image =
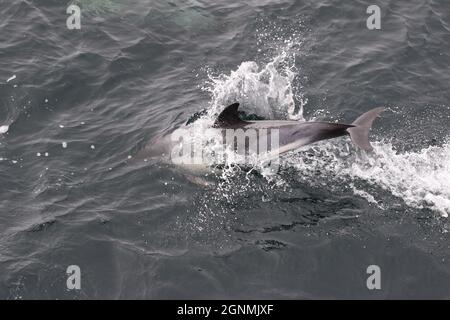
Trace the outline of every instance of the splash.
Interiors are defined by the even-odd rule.
[[[183,136],[182,142],[175,145],[173,154],[179,154],[188,144],[202,150],[202,156],[207,155],[206,159],[196,159],[196,165],[210,159],[205,164],[210,166],[221,165],[224,178],[228,177],[228,173],[234,172],[236,166],[245,163],[248,170],[258,170],[268,178],[274,174],[273,161],[261,161],[261,157],[242,157],[229,148],[224,149],[220,133],[210,129],[219,113],[228,105],[237,101],[241,104],[241,110],[249,114],[253,113],[268,119],[292,119],[303,120],[303,102],[296,109],[293,84],[296,73],[293,56],[288,44],[272,59],[266,63],[259,64],[254,61],[247,61],[240,64],[237,69],[229,74],[222,74],[215,76],[210,74],[203,89],[211,94],[212,99],[208,109],[202,116],[187,126],[187,130],[183,127],[184,132],[174,132],[173,136]],[[213,161],[220,158],[219,162]]]
[[[448,142],[440,146],[430,146],[419,151],[399,153],[389,142],[375,142],[373,154],[360,153],[346,138],[330,141],[325,141],[302,148],[299,152],[293,152],[281,157],[281,168],[295,169],[297,173],[296,180],[332,188],[333,182],[337,189],[347,185],[349,191],[382,209],[389,208],[389,204],[383,202],[384,193],[388,192],[391,197],[399,198],[401,202],[412,208],[432,210],[447,218],[450,211],[450,146]],[[293,84],[298,75],[298,70],[295,66],[295,41],[289,41],[268,63],[263,64],[253,61],[242,62],[232,73],[214,76],[210,74],[203,89],[211,94],[211,102],[205,115],[191,125],[199,138],[213,122],[224,107],[238,100],[246,113],[253,113],[268,119],[291,119],[304,120],[303,107],[307,104],[307,100]],[[251,170],[257,170],[276,187],[286,186],[283,172],[276,174],[266,170],[262,163],[251,163]],[[222,178],[225,184],[236,174],[236,168],[227,163],[231,169],[221,171]],[[226,189],[222,184],[221,188]]]
[[[213,119],[222,111],[225,106],[235,102],[240,102],[242,110],[250,113],[254,113],[269,119],[281,119],[304,120],[303,115],[303,106],[308,102],[301,94],[297,98],[300,102],[298,107],[296,107],[293,84],[294,80],[297,75],[294,56],[288,47],[284,49],[268,63],[261,65],[254,61],[247,61],[240,64],[237,69],[228,75],[222,74],[218,76],[209,75],[209,79],[206,85],[202,89],[210,93],[212,100],[211,105],[208,111],[208,116]]]
[[[344,141],[338,143],[325,142],[302,149],[299,153],[286,156],[284,160],[284,165],[296,168],[302,179],[316,180],[317,171],[327,180],[343,182],[351,187],[354,194],[362,197],[381,208],[385,207],[382,200],[383,196],[368,190],[379,189],[387,191],[394,196],[401,199],[408,206],[419,209],[427,208],[436,211],[443,217],[447,217],[450,212],[450,143],[439,146],[431,146],[415,152],[398,153],[390,143],[382,142],[374,142],[374,151],[372,155],[361,154],[355,149]],[[336,183],[340,187],[344,185]]]
[[[254,113],[258,112],[262,116],[269,118],[273,118],[276,113],[282,113],[286,112],[290,118],[301,118],[302,110],[296,114],[294,112],[295,105],[293,99],[291,84],[294,74],[291,70],[286,70],[284,75],[280,74],[276,69],[276,65],[278,61],[274,61],[267,65],[261,70],[256,62],[251,61],[241,63],[238,69],[229,75],[211,79],[212,85],[211,94],[213,98],[213,104],[210,110],[212,116],[217,115],[222,106],[229,104],[232,101],[239,101],[246,110]]]
[[[295,153],[284,156],[281,162],[282,167],[295,168],[298,173],[298,180],[320,181],[316,174],[320,171],[325,180],[320,183],[327,186],[331,180],[338,180],[350,186],[350,191],[381,208],[386,208],[381,193],[373,190],[383,190],[400,199],[408,206],[419,209],[430,209],[447,218],[450,211],[450,143],[439,146],[431,146],[416,152],[399,153],[389,142],[375,142],[373,155],[360,153],[345,139],[326,141],[308,146]],[[266,64],[261,66],[254,61],[244,62],[230,74],[210,78],[207,90],[211,93],[212,101],[207,113],[196,125],[198,134],[203,133],[206,127],[211,125],[218,113],[230,102],[241,101],[247,113],[254,113],[269,118],[283,118],[303,120],[303,104],[296,111],[292,83],[296,75],[295,69],[286,64],[289,56],[285,51]],[[252,169],[257,170],[267,179],[279,185],[285,184],[282,173],[274,175],[272,171],[266,171],[260,163],[251,163]],[[233,174],[233,170],[222,173],[225,182]]]
[[[403,199],[407,205],[420,209],[429,208],[438,212],[444,217],[447,217],[450,212],[450,144],[447,143],[442,146],[431,146],[423,149],[418,152],[409,152],[400,154],[388,143],[384,144],[378,143],[375,149],[375,156],[368,158],[366,162],[356,162],[346,168],[352,170],[347,173],[376,185],[390,192],[396,196]]]

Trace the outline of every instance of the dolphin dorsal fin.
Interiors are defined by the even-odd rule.
[[[214,127],[218,128],[237,127],[247,123],[247,122],[244,121],[240,119],[238,112],[239,103],[236,102],[226,107],[219,115],[214,124]]]

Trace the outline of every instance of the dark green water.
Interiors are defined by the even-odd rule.
[[[373,1],[206,1],[200,0],[148,1],[142,0],[76,1],[81,8],[81,30],[68,30],[66,26],[68,0],[12,1],[0,0],[0,126],[10,126],[0,137],[0,299],[28,299],[293,298],[450,298],[449,220],[450,206],[450,70],[450,3],[444,0],[376,1],[381,10],[381,30],[366,29],[367,8]],[[371,137],[376,149],[368,156],[356,150],[346,137],[323,142],[285,156],[278,175],[268,178],[260,173],[228,170],[205,177],[156,158],[144,163],[132,160],[143,147],[181,126],[197,112],[206,109],[210,116],[237,99],[245,112],[272,119],[318,119],[349,122],[372,107],[385,106],[389,109],[375,124]],[[381,290],[367,290],[367,266],[378,265],[381,270]],[[68,290],[66,268],[77,264],[81,270],[81,290]],[[206,115],[197,121],[213,121]]]

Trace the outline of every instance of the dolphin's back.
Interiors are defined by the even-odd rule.
[[[299,139],[307,139],[309,144],[317,141],[343,136],[348,134],[347,129],[354,126],[352,125],[342,124],[338,123],[316,122],[304,122],[293,126],[285,131],[286,128],[280,127],[280,139],[281,144],[285,144],[283,138],[288,143],[292,142]]]
[[[322,140],[334,138],[349,134],[353,142],[362,149],[368,151],[373,150],[368,139],[368,134],[373,122],[385,108],[377,108],[370,110],[359,117],[351,124],[334,123],[313,121],[309,122],[271,120],[259,121],[245,121],[240,118],[238,112],[239,103],[234,103],[223,110],[214,124],[214,128],[231,129],[275,129],[279,131],[279,153],[284,153],[302,146]]]
[[[322,140],[343,136],[348,134],[347,129],[353,127],[353,125],[342,124],[338,123],[316,122],[297,122],[296,124],[278,127],[279,131],[279,139],[280,153],[284,153],[309,144]]]

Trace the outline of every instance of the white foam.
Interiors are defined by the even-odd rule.
[[[0,127],[0,134],[4,134],[4,133],[8,132],[9,128],[9,126],[7,125],[3,125],[1,126]]]
[[[6,80],[7,83],[15,79],[16,79],[16,75],[14,75],[12,76]]]
[[[440,213],[443,217],[447,217],[450,212],[450,144],[447,143],[442,146],[431,146],[416,152],[397,153],[391,144],[377,143],[375,146],[375,157],[370,159],[368,163],[356,162],[352,165],[350,170],[353,175],[365,180],[391,192],[392,194],[401,198],[410,206],[418,208],[423,208],[427,207]]]
[[[428,208],[437,212],[443,217],[447,217],[450,212],[450,143],[439,146],[430,146],[416,152],[398,153],[390,143],[374,142],[374,151],[373,155],[358,154],[357,149],[351,148],[346,150],[345,143],[342,139],[340,143],[323,142],[317,145],[310,145],[297,154],[286,155],[284,164],[298,169],[302,178],[309,177],[314,180],[313,175],[319,171],[329,179],[340,179],[349,182],[354,193],[365,198],[370,202],[378,205],[376,198],[366,190],[354,187],[353,182],[364,182],[369,186],[383,189],[400,198],[410,207],[421,209]]]
[[[369,193],[356,187],[352,184],[350,186],[354,194],[359,196],[367,200],[368,202],[373,204],[381,208],[383,208],[382,207],[372,194]]]
[[[208,155],[214,154],[216,156],[210,160],[225,159],[225,166],[246,162],[248,166],[257,168],[266,176],[273,175],[273,171],[257,159],[246,158],[244,161],[241,156],[235,154],[232,150],[223,148],[221,136],[209,131],[208,139],[205,139],[205,131],[211,127],[219,113],[229,104],[237,101],[241,103],[241,109],[249,114],[253,113],[268,118],[277,117],[295,119],[303,119],[302,112],[302,103],[296,110],[292,85],[296,72],[291,55],[286,48],[269,62],[260,64],[254,61],[242,62],[237,69],[229,74],[223,74],[216,76],[210,75],[203,89],[211,94],[212,99],[206,115],[189,125],[189,134],[183,136],[183,143],[189,143],[195,145],[201,144]],[[182,148],[179,144],[175,149]],[[208,163],[212,165],[217,163]]]
[[[237,69],[229,74],[222,74],[218,76],[209,75],[209,80],[203,89],[211,94],[212,98],[211,106],[208,111],[210,117],[215,118],[226,105],[236,102],[240,102],[242,110],[248,113],[254,113],[267,118],[280,117],[298,120],[303,120],[303,103],[296,111],[292,83],[296,74],[296,70],[290,56],[289,51],[283,50],[280,54],[266,64],[261,65],[254,61],[247,61],[240,64]]]

